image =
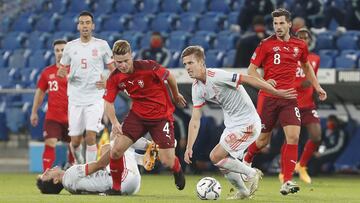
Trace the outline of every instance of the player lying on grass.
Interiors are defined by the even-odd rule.
[[[110,143],[102,146],[102,155],[100,159],[94,162],[78,165],[74,165],[65,171],[58,167],[46,170],[43,174],[39,175],[37,179],[37,186],[42,194],[59,194],[63,188],[73,194],[100,193],[104,192],[112,187],[112,178],[110,174],[108,166],[110,158]],[[141,178],[137,165],[143,165],[146,170],[152,170],[158,153],[158,146],[144,138],[141,138],[135,143],[125,152],[124,167],[124,171],[122,175],[122,194],[131,195],[135,194],[139,191]],[[139,154],[134,151],[137,150],[146,150],[145,154]]]

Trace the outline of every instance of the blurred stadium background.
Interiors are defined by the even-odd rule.
[[[180,90],[191,104],[191,83],[183,69],[179,59],[182,49],[191,44],[199,44],[205,48],[207,57],[206,61],[207,67],[231,68],[235,71],[246,72],[246,67],[233,67],[237,41],[244,36],[244,32],[233,29],[238,23],[238,17],[250,1],[246,0],[36,0],[1,0],[0,5],[0,114],[0,171],[40,172],[41,168],[42,124],[35,128],[31,127],[29,119],[34,91],[38,77],[42,69],[54,62],[52,47],[52,40],[61,38],[71,40],[78,37],[76,26],[77,15],[85,9],[94,13],[96,28],[94,36],[107,40],[110,46],[118,39],[125,39],[130,42],[134,51],[134,57],[138,57],[141,48],[148,47],[151,33],[155,31],[161,32],[165,39],[165,47],[171,51],[171,59],[169,67],[176,76],[179,83]],[[333,113],[343,120],[348,137],[348,141],[341,154],[329,169],[336,172],[359,173],[360,161],[360,150],[357,146],[360,142],[360,128],[358,124],[360,120],[360,29],[339,29],[338,22],[332,19],[330,24],[324,29],[320,23],[329,2],[346,12],[360,12],[359,1],[355,0],[314,0],[320,3],[316,12],[305,20],[317,34],[313,50],[321,56],[321,62],[318,79],[329,94],[329,100],[318,104],[322,127],[326,129],[326,117]],[[204,114],[198,142],[195,149],[197,162],[194,166],[188,167],[185,171],[198,173],[215,170],[208,161],[208,153],[218,140],[223,128],[223,115],[218,107],[209,105]],[[176,134],[178,141],[177,153],[181,158],[184,150],[182,143],[186,138],[190,107],[176,110]],[[281,6],[293,11],[301,0],[268,0],[274,8]],[[120,118],[128,109],[127,100],[120,95],[116,105],[124,111],[117,114]],[[278,173],[273,163],[274,154],[264,168],[270,173]],[[270,13],[264,13],[267,29],[271,30],[271,20]],[[256,90],[247,88],[254,102],[256,102]],[[46,111],[46,101],[38,115],[43,119]],[[59,147],[57,155],[65,153],[63,148]],[[59,156],[58,164],[63,164],[64,160]],[[281,139],[281,134],[274,138]],[[348,9],[359,9],[354,11]]]

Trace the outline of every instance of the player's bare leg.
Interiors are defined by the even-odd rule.
[[[83,158],[82,151],[82,135],[77,135],[79,136],[71,136],[71,140],[70,147],[72,151],[77,164],[81,164],[85,163],[84,156]]]
[[[173,173],[175,181],[175,184],[178,190],[183,190],[185,186],[185,177],[180,164],[179,160],[175,155],[175,148],[161,149],[160,147],[159,152],[159,158],[161,162],[165,167],[169,167]]]
[[[307,164],[314,152],[315,151],[316,151],[318,147],[321,142],[321,127],[319,123],[310,123],[306,125],[307,131],[308,129],[309,138],[306,144],[305,145],[304,150],[299,162],[297,164],[295,168],[295,171],[300,174],[299,175],[300,179],[306,183],[310,184],[311,182],[311,178],[308,174],[307,169]]]
[[[86,143],[86,162],[89,162],[96,161],[97,155],[96,135],[97,133],[94,131],[86,131],[85,141]]]
[[[286,195],[290,193],[295,193],[300,190],[300,188],[296,183],[292,181],[293,173],[297,162],[298,152],[298,142],[300,131],[300,126],[292,125],[288,125],[283,127],[286,139],[286,144],[282,154],[284,163],[283,164],[284,182],[280,189],[280,193],[284,195]]]

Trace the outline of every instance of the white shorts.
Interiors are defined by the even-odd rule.
[[[83,134],[85,130],[97,132],[98,133],[101,129],[102,131],[103,126],[101,122],[103,116],[104,110],[104,100],[101,100],[97,103],[85,106],[73,105],[69,105],[69,136],[78,136]]]
[[[244,128],[244,127],[235,128],[230,130],[227,128],[225,128],[221,136],[220,140],[220,144],[231,156],[235,158],[242,159],[244,154],[244,152],[259,136],[261,132],[261,122],[259,121],[255,123]]]

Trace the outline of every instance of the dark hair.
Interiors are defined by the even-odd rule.
[[[296,32],[296,36],[299,37],[299,34],[302,33],[307,33],[309,38],[312,39],[312,35],[310,31],[306,28],[301,28]]]
[[[271,14],[273,18],[276,17],[285,16],[286,21],[289,22],[291,21],[291,13],[285,9],[283,8],[279,8],[275,10],[271,13]]]
[[[157,31],[153,31],[155,32],[152,32],[153,37],[154,35],[162,37],[161,33]]]
[[[79,14],[78,18],[80,18],[82,16],[90,16],[93,23],[95,21],[93,20],[94,18],[92,13],[88,11],[83,11]]]
[[[56,39],[58,40],[54,40],[53,44],[53,48],[54,47],[59,44],[65,44],[68,42],[66,40],[60,39]]]
[[[38,188],[41,192],[43,194],[59,194],[64,187],[63,186],[61,182],[59,182],[56,184],[53,183],[53,179],[46,181],[42,181],[39,177],[36,184]]]

